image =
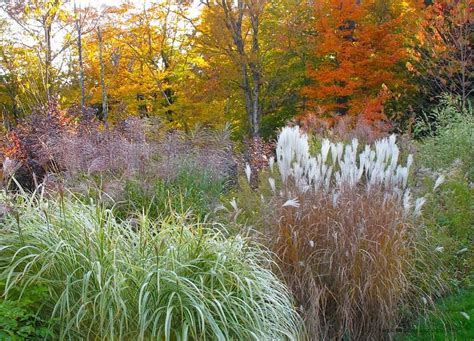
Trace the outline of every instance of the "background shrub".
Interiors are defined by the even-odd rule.
[[[37,309],[40,307],[44,299],[48,297],[46,286],[36,286],[27,288],[23,293],[13,287],[8,299],[3,299],[0,303],[0,340],[43,340],[48,337],[52,336],[52,332],[49,327],[51,321],[44,320],[36,314]],[[5,283],[0,283],[0,291],[4,292]]]
[[[6,184],[13,174],[18,185],[31,191],[43,181],[48,192],[62,192],[65,188],[85,198],[90,197],[112,203],[121,202],[116,207],[121,218],[146,210],[151,218],[167,214],[172,210],[186,211],[191,210],[196,217],[203,218],[211,209],[212,204],[236,176],[237,168],[228,127],[219,132],[199,127],[187,133],[167,129],[157,121],[133,119],[128,119],[109,128],[94,120],[83,120],[76,124],[65,112],[55,110],[51,116],[49,124],[37,123],[34,115],[17,129],[21,132],[17,150],[12,146],[10,150],[11,158],[6,159],[3,166],[6,176],[0,175],[0,183]],[[38,169],[29,168],[25,166],[31,160],[35,160]],[[68,129],[61,129],[61,121],[66,121]],[[18,163],[20,167],[12,167]]]
[[[470,182],[474,182],[474,114],[470,105],[467,109],[465,113],[459,111],[456,99],[444,96],[442,100],[441,104],[430,113],[426,115],[430,117],[429,121],[435,121],[431,124],[422,121],[418,125],[418,130],[429,136],[419,143],[418,150],[418,160],[421,167],[429,168],[433,170],[445,170],[450,169],[453,165],[467,175]]]

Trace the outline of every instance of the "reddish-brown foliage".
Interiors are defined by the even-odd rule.
[[[325,114],[321,109],[316,113],[310,113],[297,117],[295,122],[307,132],[314,133],[320,136],[325,136],[334,138],[343,141],[350,141],[355,138],[364,143],[371,143],[380,138],[387,136],[392,128],[391,122],[387,120],[384,114],[384,103],[388,95],[384,95],[382,91],[380,95],[373,99],[367,99],[363,110],[358,116],[346,115],[341,116],[333,114]]]
[[[4,145],[1,152],[4,156],[20,162],[21,166],[16,173],[17,180],[26,188],[32,188],[54,164],[53,161],[52,146],[54,141],[65,132],[75,130],[75,124],[73,118],[67,112],[60,109],[57,101],[52,101],[45,107],[37,110],[31,114],[22,122],[10,132],[7,135],[7,140]]]
[[[273,218],[265,217],[266,235],[270,242],[270,248],[276,253],[279,270],[295,296],[309,333],[313,339],[336,340],[347,338],[353,340],[382,340],[401,323],[400,309],[407,304],[413,309],[423,307],[421,296],[429,298],[422,290],[428,289],[435,293],[439,288],[435,272],[429,269],[431,265],[425,261],[424,250],[420,243],[425,239],[422,226],[406,218],[399,201],[390,199],[383,190],[376,189],[370,190],[354,188],[340,192],[335,206],[333,196],[322,191],[315,193],[311,191],[297,195],[298,207],[284,206],[285,198],[277,198]],[[417,267],[422,267],[427,278],[417,277]],[[286,188],[293,194],[298,191]],[[421,288],[429,282],[430,287]]]
[[[318,63],[308,68],[307,75],[314,82],[302,90],[308,99],[308,113],[326,118],[331,125],[343,114],[354,116],[362,115],[364,120],[370,123],[386,119],[383,106],[387,100],[402,93],[409,87],[403,61],[409,55],[406,46],[406,23],[408,14],[418,8],[418,1],[408,1],[405,7],[393,1],[386,2],[384,6],[378,1],[365,1],[361,3],[353,0],[327,0],[315,3],[316,28],[318,35],[316,39],[315,54]]]
[[[6,146],[2,152],[3,156],[21,163],[21,167],[15,173],[15,178],[23,188],[34,189],[47,174],[60,172],[66,179],[74,181],[84,175],[96,174],[107,179],[127,179],[136,176],[142,183],[173,179],[183,168],[204,169],[219,178],[232,178],[236,170],[229,130],[217,132],[202,128],[193,130],[188,134],[175,130],[171,130],[159,122],[145,119],[132,118],[119,122],[110,128],[106,127],[92,116],[79,112],[80,117],[73,112],[66,112],[59,109],[56,103],[43,112],[39,111],[30,115],[17,127],[9,135]],[[56,187],[56,176],[47,177],[48,187]]]

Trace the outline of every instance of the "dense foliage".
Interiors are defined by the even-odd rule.
[[[407,46],[407,34],[412,34],[420,5],[418,1],[408,1],[401,3],[397,1],[365,1],[360,3],[353,1],[337,1],[323,1],[316,5],[316,32],[318,32],[317,45],[314,50],[316,59],[314,67],[309,68],[308,75],[314,83],[303,90],[309,99],[308,109],[311,113],[331,119],[334,114],[347,114],[354,117],[361,116],[369,125],[388,119],[384,114],[383,105],[392,97],[402,102],[412,87],[409,81],[409,74],[404,64],[409,58]],[[317,112],[318,105],[323,113]]]
[[[30,286],[23,292],[17,288],[12,289],[8,298],[3,300],[0,304],[0,338],[4,340],[40,340],[54,335],[50,328],[49,319],[43,319],[37,315],[37,310],[48,296],[46,285],[41,286]],[[3,293],[5,286],[3,281],[0,286]]]
[[[402,1],[369,0],[360,2],[348,0],[301,1],[297,4],[288,0],[228,1],[157,1],[141,6],[140,1],[125,2],[98,9],[88,3],[51,0],[9,1],[2,3],[0,58],[0,100],[4,126],[9,130],[35,108],[45,105],[59,96],[62,106],[78,108],[85,115],[88,111],[106,122],[117,122],[130,116],[159,117],[175,127],[189,130],[198,122],[221,128],[228,120],[240,129],[235,134],[249,133],[270,136],[289,119],[317,120],[318,124],[331,125],[344,117],[351,118],[350,127],[363,124],[376,131],[410,126],[420,108],[436,104],[439,96],[447,92],[458,95],[464,108],[471,101],[473,80],[472,49],[472,0]],[[31,42],[27,47],[22,41]]]

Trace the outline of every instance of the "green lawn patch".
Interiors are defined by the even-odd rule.
[[[431,314],[416,325],[411,332],[401,337],[401,340],[474,340],[474,287],[472,287],[441,300],[437,306],[437,312]]]

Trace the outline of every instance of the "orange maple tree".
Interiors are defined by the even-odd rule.
[[[369,123],[386,119],[383,106],[387,100],[404,92],[409,86],[404,60],[409,56],[406,44],[406,32],[412,20],[411,15],[416,13],[421,6],[416,0],[403,2],[374,0],[363,1],[349,0],[326,0],[315,4],[315,22],[317,33],[315,48],[316,63],[308,67],[307,76],[313,82],[302,90],[307,99],[307,114],[319,116],[333,123],[342,115],[361,116]]]

